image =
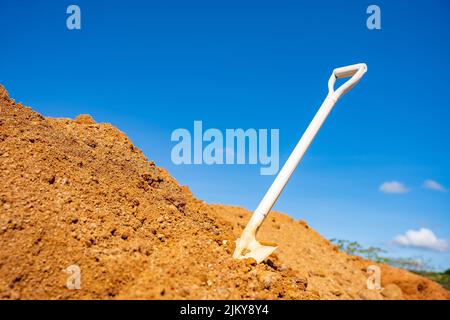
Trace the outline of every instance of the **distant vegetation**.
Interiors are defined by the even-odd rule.
[[[395,258],[383,256],[387,251],[377,247],[370,247],[366,248],[357,242],[339,239],[331,239],[330,241],[339,247],[339,249],[350,255],[359,256],[378,263],[384,263],[395,267],[404,269],[428,278],[439,283],[448,290],[450,290],[450,269],[448,269],[444,272],[437,272],[429,271],[433,269],[428,262],[424,262],[422,259],[406,258]]]
[[[376,247],[372,247],[364,248],[362,245],[355,241],[351,241],[339,239],[331,239],[330,241],[339,247],[339,249],[351,255],[360,256],[367,259],[377,262],[382,263],[388,263],[388,259],[381,256],[382,253],[386,253],[386,251],[380,248]]]

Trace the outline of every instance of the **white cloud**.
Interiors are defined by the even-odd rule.
[[[406,193],[410,191],[405,185],[400,182],[396,181],[387,181],[389,182],[384,182],[379,188],[380,191],[384,193],[398,194],[402,193]]]
[[[444,186],[437,182],[433,180],[429,179],[424,181],[423,186],[424,188],[437,191],[446,192],[447,192],[447,190]]]
[[[447,251],[449,246],[448,241],[443,239],[438,239],[432,231],[423,227],[418,230],[409,230],[403,235],[398,235],[394,238],[393,243],[397,245],[408,247],[412,247],[425,249],[437,251]]]

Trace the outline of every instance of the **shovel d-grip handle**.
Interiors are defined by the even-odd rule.
[[[326,98],[286,162],[254,212],[240,239],[241,244],[237,250],[245,246],[244,243],[255,239],[258,230],[267,215],[272,208],[296,168],[319,130],[340,97],[354,87],[366,72],[367,68],[366,64],[361,63],[344,67],[334,69],[328,83],[329,92]],[[349,77],[351,78],[335,90],[334,87],[336,79]],[[235,257],[240,255],[235,251]]]
[[[328,83],[329,95],[333,95],[336,101],[344,94],[348,92],[352,88],[356,85],[362,77],[367,71],[367,65],[363,63],[359,63],[361,64],[356,64],[344,67],[336,68],[331,75]],[[343,84],[336,90],[334,90],[335,81],[339,78],[345,78],[348,77],[352,77]]]

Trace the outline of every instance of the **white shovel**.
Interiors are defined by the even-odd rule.
[[[236,242],[236,248],[233,255],[234,259],[239,259],[254,258],[258,264],[268,257],[277,247],[273,246],[265,246],[259,243],[256,239],[256,233],[287,183],[295,169],[303,157],[308,148],[327,117],[340,97],[351,89],[360,80],[367,70],[366,64],[362,63],[334,69],[334,70],[328,82],[328,94],[326,98],[283,167],[279,173],[250,219],[241,236]],[[352,77],[335,91],[334,85],[337,78],[345,78]]]

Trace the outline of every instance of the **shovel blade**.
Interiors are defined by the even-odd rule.
[[[244,254],[240,253],[237,255],[235,255],[235,258],[240,259],[244,259],[253,258],[258,264],[260,263],[270,256],[277,248],[277,246],[265,246],[256,241],[255,241],[251,243],[251,245],[246,248],[245,248],[247,252]]]

